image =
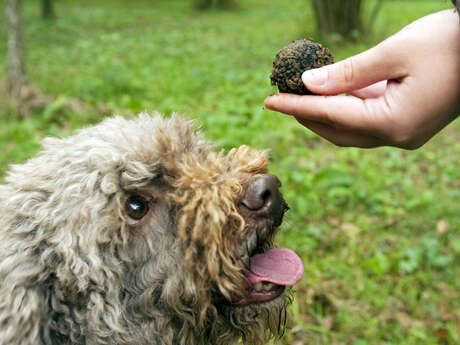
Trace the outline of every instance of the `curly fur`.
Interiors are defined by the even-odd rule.
[[[117,116],[65,139],[44,139],[42,152],[22,165],[12,166],[6,177],[7,184],[0,186],[0,344],[19,345],[110,344],[114,345],[233,344],[241,339],[248,344],[262,344],[282,329],[286,318],[285,311],[288,295],[263,304],[237,308],[229,303],[232,297],[245,295],[243,270],[247,264],[238,256],[237,245],[256,227],[275,227],[242,216],[236,204],[251,179],[267,172],[267,153],[243,146],[226,153],[216,153],[195,129],[193,123],[175,115],[169,119],[141,114],[132,122]],[[133,222],[125,212],[126,199],[134,193],[147,193],[152,200],[151,213],[140,222]],[[216,303],[216,296],[221,296],[225,303]]]

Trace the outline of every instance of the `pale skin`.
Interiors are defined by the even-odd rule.
[[[334,64],[306,72],[301,76],[306,88],[319,95],[298,95],[281,93],[267,97],[264,102],[266,108],[294,116],[299,123],[338,146],[351,146],[367,148],[382,146],[394,146],[406,149],[415,149],[421,146],[460,114],[460,23],[458,14],[452,10],[445,10],[424,17],[412,23],[399,32],[369,50]]]

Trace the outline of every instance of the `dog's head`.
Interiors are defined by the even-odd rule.
[[[6,179],[9,184],[1,188],[0,243],[8,243],[9,248],[0,248],[0,278],[19,280],[13,284],[0,283],[0,298],[13,293],[18,285],[27,287],[49,310],[37,319],[37,336],[56,344],[62,339],[98,344],[106,343],[121,344],[130,343],[149,344],[154,338],[168,344],[228,344],[240,338],[251,344],[259,344],[282,330],[286,318],[285,309],[289,296],[289,288],[302,277],[303,267],[298,257],[289,249],[273,249],[273,240],[287,207],[279,191],[280,183],[276,176],[267,174],[267,153],[243,146],[226,153],[216,153],[194,128],[193,123],[177,116],[167,119],[142,115],[132,122],[117,116],[67,139],[46,139],[42,153],[25,164],[13,167]],[[0,301],[0,322],[5,322],[8,304]],[[9,326],[19,327],[21,322],[12,318]],[[21,274],[21,267],[30,270]]]

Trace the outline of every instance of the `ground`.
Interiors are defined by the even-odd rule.
[[[5,98],[0,99],[0,174],[4,172],[8,164],[23,161],[35,153],[41,138],[48,135],[66,135],[87,124],[98,122],[101,117],[94,114],[114,111],[124,114],[146,110],[156,110],[166,113],[178,111],[198,120],[210,139],[223,149],[243,144],[271,149],[271,170],[283,181],[283,193],[291,207],[279,241],[301,254],[306,271],[290,311],[292,320],[281,344],[375,345],[456,344],[460,342],[460,171],[460,124],[458,120],[418,151],[404,151],[392,148],[365,150],[337,148],[305,130],[289,117],[264,110],[262,106],[265,96],[275,91],[270,85],[271,62],[277,50],[288,42],[305,36],[315,38],[313,17],[307,0],[277,1],[241,0],[238,10],[227,12],[194,12],[187,0],[135,1],[69,1],[56,3],[57,22],[44,22],[40,19],[38,2],[24,0],[25,33],[29,79],[44,92],[57,98],[45,110],[21,120],[5,108]],[[386,1],[375,25],[375,34],[370,41],[360,40],[351,44],[330,46],[337,60],[363,50],[417,18],[433,11],[451,7],[451,3],[435,0]],[[5,56],[5,33],[3,25],[0,29],[0,56]],[[0,63],[0,80],[4,78],[4,59]],[[78,98],[85,106],[67,106]]]

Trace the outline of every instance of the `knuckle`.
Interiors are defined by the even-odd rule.
[[[336,125],[335,120],[334,122],[334,117],[331,111],[331,107],[328,106],[329,102],[330,96],[324,95],[326,96],[321,96],[323,101],[324,106],[320,107],[318,111],[318,115],[322,122],[326,123],[331,126],[335,127]]]
[[[304,110],[303,107],[300,97],[296,97],[291,100],[291,106],[288,112],[289,114],[294,115],[303,115]]]
[[[402,148],[410,150],[413,150],[418,148],[421,146],[418,142],[414,140],[414,136],[412,132],[411,128],[406,128],[402,127],[397,130],[393,131],[389,136],[389,138],[393,145]]]
[[[343,77],[344,81],[347,83],[351,83],[354,79],[354,58],[352,57],[343,61],[342,69]]]

